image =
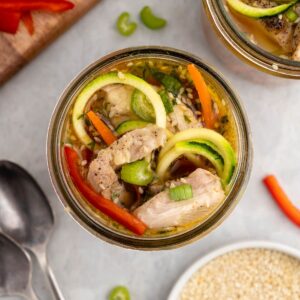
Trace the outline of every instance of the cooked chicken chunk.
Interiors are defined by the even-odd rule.
[[[112,85],[108,85],[101,89],[105,92],[106,92],[106,96],[104,100],[104,101],[107,106],[110,113],[109,112],[109,117],[112,118],[116,116],[127,115],[127,116],[131,114],[130,106],[131,96],[134,89],[134,88],[128,85],[118,84],[114,84]]]
[[[265,30],[267,34],[268,35],[279,44],[280,47],[286,52],[292,52],[292,48],[293,28],[291,24],[287,19],[282,17],[280,18],[277,16],[273,16],[275,17],[270,17],[262,19],[259,21],[262,23]]]
[[[169,114],[169,124],[168,128],[170,131],[174,131],[174,127],[178,128],[181,131],[189,128],[193,128],[202,127],[201,121],[196,119],[195,115],[194,114],[191,109],[189,109],[186,105],[180,104],[178,104],[173,107],[174,111]]]
[[[293,37],[293,48],[294,52],[293,55],[293,59],[297,61],[300,61],[300,23],[298,23],[295,29]]]
[[[273,40],[281,47],[284,52],[289,53],[293,53],[292,58],[295,60],[300,60],[300,49],[299,24],[291,23],[284,15],[280,14],[281,15],[263,18],[258,21],[261,26],[261,30],[269,37]],[[263,0],[245,0],[245,2],[253,6],[258,7],[272,7],[278,5],[277,1]],[[296,6],[296,10],[299,9],[300,7],[299,5],[298,8]]]
[[[107,148],[100,151],[96,159],[94,159],[90,165],[88,175],[88,181],[97,192],[102,193],[104,197],[111,198],[112,191],[113,192],[120,189],[120,185],[118,181],[118,177],[115,171],[116,169],[124,164],[139,160],[150,154],[154,150],[164,145],[166,138],[166,133],[165,129],[157,127],[156,125],[150,125],[146,127],[129,132],[124,135]]]
[[[134,211],[134,214],[150,228],[155,229],[183,225],[200,218],[208,213],[211,209],[211,207],[219,203],[224,199],[225,195],[219,178],[206,170],[198,168],[187,177],[170,183],[175,186],[184,183],[191,184],[193,192],[193,198],[186,200],[178,201],[174,201],[170,199],[168,190],[159,193]]]

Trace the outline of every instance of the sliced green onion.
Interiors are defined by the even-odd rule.
[[[173,105],[166,90],[163,90],[159,92],[159,94],[161,98],[165,108],[167,114],[168,114],[174,111],[173,109]]]
[[[165,87],[167,91],[172,93],[176,96],[179,92],[182,86],[179,80],[178,81],[175,77],[165,74],[161,72],[156,72],[153,74],[156,79]]]
[[[141,11],[140,13],[140,17],[145,26],[151,29],[155,30],[160,29],[166,26],[167,22],[165,19],[161,18],[158,17],[153,14],[152,10],[149,6],[145,6]]]
[[[169,193],[171,200],[176,201],[186,200],[192,198],[193,196],[192,186],[189,184],[183,184],[172,188],[170,188]]]
[[[290,9],[285,12],[285,14],[286,18],[290,21],[289,22],[293,23],[297,20],[299,16],[298,15],[294,10],[293,8],[295,7],[291,7]]]
[[[129,291],[125,286],[115,286],[117,287],[113,288],[109,295],[109,300],[129,300],[131,299]]]
[[[128,36],[134,33],[137,27],[137,24],[134,22],[130,22],[130,15],[128,12],[124,12],[118,17],[117,24],[117,28],[121,35]]]
[[[140,160],[134,162],[123,165],[121,171],[121,179],[126,182],[129,183],[140,186],[145,186],[152,182],[152,181],[154,177],[153,173],[149,166],[149,163],[145,160]]]

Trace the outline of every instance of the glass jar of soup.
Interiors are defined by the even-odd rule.
[[[115,52],[100,59],[82,71],[68,86],[57,103],[49,126],[47,148],[48,166],[53,185],[64,207],[80,225],[96,236],[111,243],[134,249],[165,249],[179,247],[202,237],[219,225],[235,206],[242,195],[250,174],[252,159],[251,137],[245,112],[236,94],[222,76],[200,59],[188,53],[169,48],[155,47],[136,47]]]
[[[298,79],[300,78],[300,26],[296,18],[293,24],[289,19],[286,11],[264,18],[258,18],[246,16],[238,12],[230,6],[226,0],[203,0],[204,8],[207,18],[202,18],[206,37],[214,52],[225,64],[228,67],[234,71],[239,71],[243,75],[255,81],[255,77],[259,77],[259,80],[268,78],[259,75],[254,69],[249,68],[248,64],[259,70],[275,76]],[[267,0],[255,1],[243,1],[249,5],[264,7],[269,5],[273,7],[275,2]],[[232,53],[229,52],[223,45],[225,45]]]

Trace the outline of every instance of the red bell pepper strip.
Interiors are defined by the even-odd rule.
[[[21,13],[17,12],[11,12],[1,11],[0,9],[0,31],[14,34],[17,32],[21,17]]]
[[[15,1],[7,0],[1,0],[0,3],[0,10],[3,11],[15,11],[20,12],[25,11],[40,10],[44,10],[52,12],[60,12],[68,10],[73,8],[74,4],[68,1],[63,0],[59,1],[51,0],[13,0]]]
[[[22,15],[22,21],[23,21],[26,28],[29,34],[32,35],[34,34],[34,25],[32,16],[30,12],[24,12]]]
[[[85,197],[88,202],[105,214],[125,227],[130,230],[134,233],[138,235],[142,235],[146,229],[146,225],[134,216],[124,209],[120,207],[111,201],[105,198],[101,195],[95,192],[83,179],[78,169],[78,165],[79,157],[75,150],[65,145],[64,150],[65,157],[67,164],[68,170],[73,183],[80,193]]]
[[[278,205],[286,216],[294,223],[299,226],[300,226],[300,210],[292,204],[292,203],[289,198],[281,187],[275,176],[271,175],[264,177],[263,181],[265,185],[271,194]]]

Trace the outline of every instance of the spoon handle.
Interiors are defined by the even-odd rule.
[[[55,300],[65,300],[59,287],[53,272],[48,264],[45,251],[34,251],[35,254],[42,270],[46,276],[47,279],[53,293],[53,296]]]

